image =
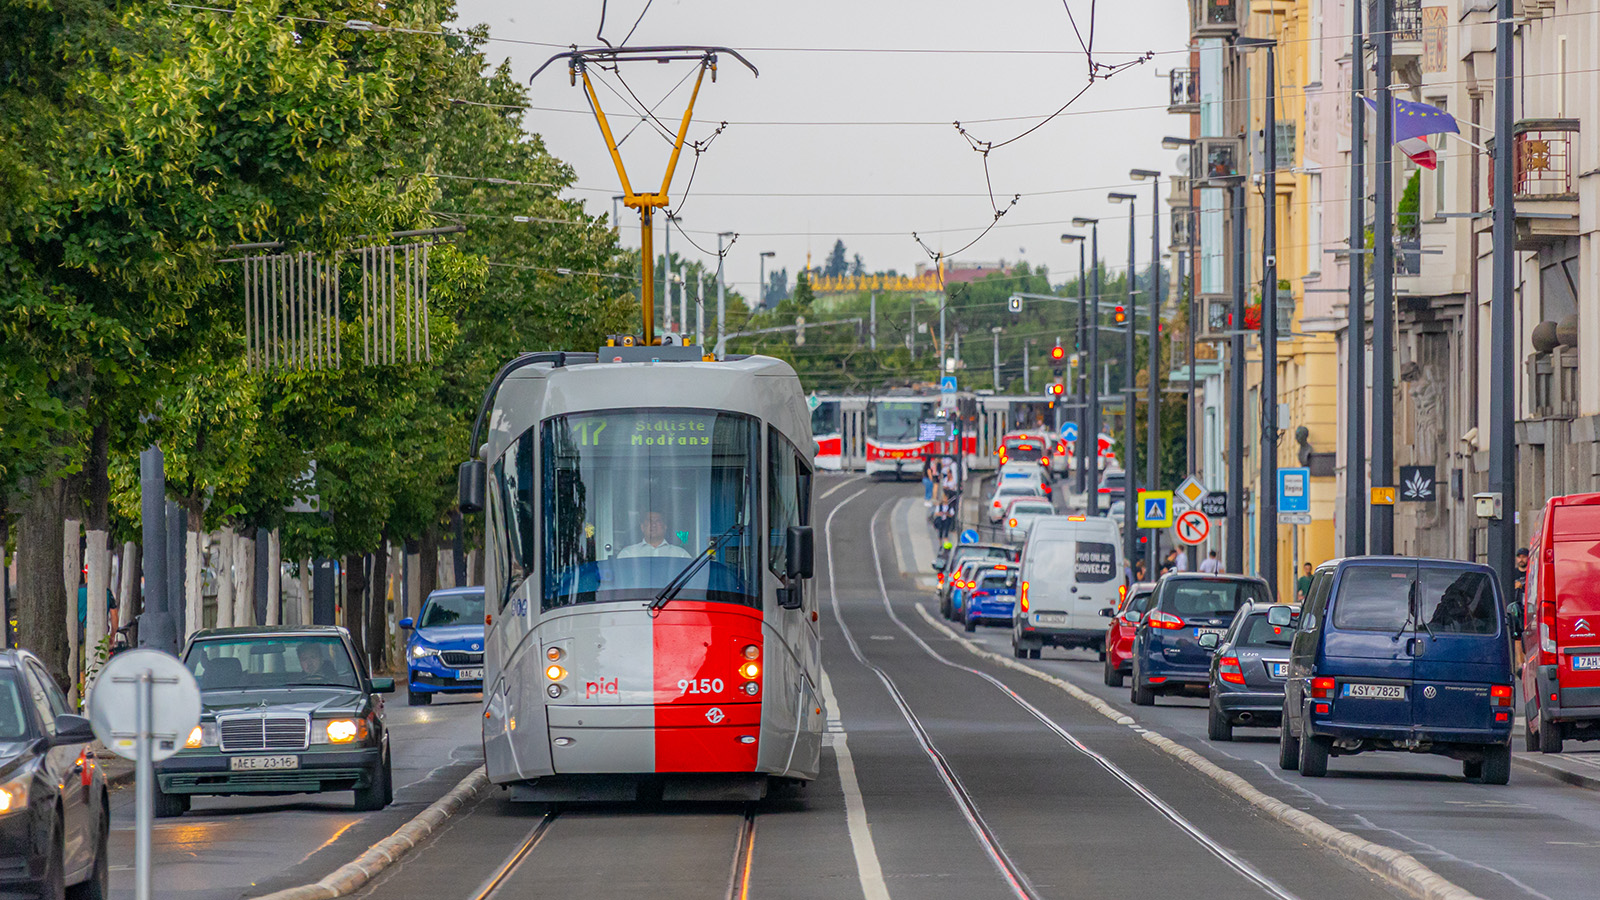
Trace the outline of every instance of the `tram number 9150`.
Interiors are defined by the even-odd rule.
[[[681,679],[676,683],[682,694],[719,694],[724,691],[725,685],[722,679],[718,678],[710,679]]]

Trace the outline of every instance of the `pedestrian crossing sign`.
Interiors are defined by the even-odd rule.
[[[1164,528],[1171,527],[1174,521],[1173,508],[1174,494],[1170,491],[1139,491],[1136,523],[1139,528]]]

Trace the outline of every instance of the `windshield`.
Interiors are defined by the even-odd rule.
[[[15,675],[10,672],[0,673],[0,742],[10,742],[23,740],[27,737],[29,729],[21,694],[17,688]]]
[[[551,418],[542,425],[544,555],[542,605],[546,609],[590,602],[650,601],[714,539],[729,534],[712,559],[675,593],[678,599],[759,604],[755,514],[758,423],[749,416],[725,412],[650,409],[579,414]]]
[[[923,418],[933,418],[934,404],[927,402],[903,401],[881,401],[875,405],[875,417],[874,432],[878,440],[892,442],[918,442],[918,424]]]
[[[1003,591],[1008,590],[1006,583],[1008,575],[1003,572],[992,572],[986,574],[981,578],[978,590],[992,592]]]
[[[459,625],[482,624],[484,619],[484,594],[480,591],[468,593],[436,593],[430,596],[420,618],[418,628],[439,627]]]
[[[1013,460],[1026,462],[1036,461],[1044,455],[1044,447],[1038,443],[1026,443],[1019,445],[1014,449],[1008,451],[1008,456]]]
[[[194,642],[185,658],[185,664],[195,676],[202,691],[326,685],[359,689],[360,680],[342,641],[334,636],[250,636],[208,639]]]
[[[1244,603],[1252,600],[1267,602],[1268,598],[1260,585],[1250,582],[1179,580],[1167,582],[1159,608],[1183,617],[1232,617]]]
[[[817,407],[811,411],[811,427],[814,435],[835,434],[839,432],[839,401],[821,401]]]
[[[1236,641],[1237,646],[1250,647],[1265,647],[1286,648],[1291,645],[1294,632],[1293,627],[1271,625],[1266,613],[1254,613],[1239,628],[1240,639]]]
[[[1102,479],[1101,488],[1121,488],[1125,486],[1125,476],[1121,473],[1113,475],[1107,475]]]
[[[1018,503],[1012,507],[1013,515],[1021,516],[1024,515],[1054,515],[1054,510],[1051,505],[1042,503]]]

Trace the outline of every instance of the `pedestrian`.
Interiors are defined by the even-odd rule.
[[[1186,551],[1179,551],[1175,554],[1173,571],[1178,572],[1188,572],[1188,555]]]
[[[1133,582],[1138,583],[1146,580],[1148,570],[1145,559],[1141,558],[1135,561],[1133,571]]]
[[[1218,559],[1218,553],[1214,550],[1210,550],[1208,557],[1199,564],[1199,571],[1204,574],[1217,574],[1221,572],[1220,563]]]
[[[947,497],[956,495],[959,490],[959,479],[955,462],[947,457],[944,461],[944,470],[941,477],[941,485]]]
[[[1515,611],[1514,617],[1519,629],[1525,626],[1527,611],[1525,607],[1526,581],[1530,558],[1528,548],[1520,548],[1516,551],[1515,574],[1513,585],[1512,607]],[[1512,643],[1513,653],[1513,671],[1520,671],[1524,658],[1523,644],[1519,639]]]
[[[1313,565],[1308,562],[1303,565],[1303,574],[1297,579],[1296,586],[1296,602],[1303,604],[1308,598],[1312,582]]]
[[[924,457],[923,482],[925,497],[924,507],[932,507],[933,487],[938,474],[935,457],[930,454]]]
[[[935,524],[941,541],[947,539],[954,523],[955,513],[950,500],[946,499],[941,501],[935,512]]]
[[[1179,557],[1178,550],[1169,550],[1163,561],[1160,574],[1164,575],[1170,572],[1177,571],[1177,561]]]

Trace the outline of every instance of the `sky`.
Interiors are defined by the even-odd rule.
[[[715,266],[718,232],[738,234],[725,258],[725,279],[748,295],[757,281],[762,251],[776,254],[766,264],[795,274],[807,261],[822,265],[837,238],[871,270],[912,271],[934,251],[962,260],[1048,265],[1055,283],[1077,274],[1078,250],[1059,242],[1074,216],[1101,218],[1101,256],[1116,270],[1127,264],[1127,207],[1106,201],[1109,190],[1136,193],[1139,267],[1148,266],[1151,185],[1129,180],[1131,167],[1175,173],[1177,152],[1160,149],[1161,136],[1187,133],[1187,119],[1167,113],[1167,71],[1187,64],[1186,0],[811,0],[782,4],[744,0],[606,0],[605,38],[618,45],[638,22],[628,45],[694,44],[732,47],[759,69],[759,78],[726,55],[701,89],[688,139],[703,142],[727,122],[698,158],[686,147],[669,195],[686,234],[672,233],[672,250]],[[593,214],[610,214],[621,184],[580,87],[570,86],[564,59],[547,68],[531,85],[526,125],[578,173],[573,192]],[[527,80],[544,60],[571,44],[594,47],[603,2],[460,0],[458,26],[488,25],[490,61],[509,60],[516,77]],[[623,100],[628,89],[675,127],[692,88],[693,62],[628,64],[595,89],[619,137],[640,121]],[[647,122],[621,144],[631,183],[639,192],[658,188],[671,146]],[[1126,64],[1151,51],[1154,57],[1089,84],[1087,62],[1068,10],[1087,43],[1092,6],[1094,61]],[[638,215],[623,209],[623,243],[638,247]],[[954,126],[958,120],[976,142],[1016,141],[980,155]],[[1038,124],[1087,87],[1065,113]],[[664,217],[657,216],[656,244],[663,243]],[[992,222],[997,226],[964,250]]]

